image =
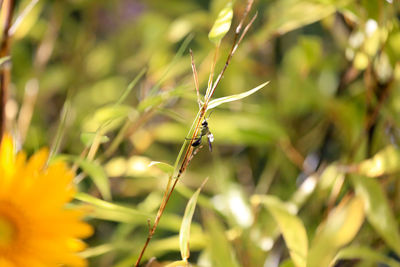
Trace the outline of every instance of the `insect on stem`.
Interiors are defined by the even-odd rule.
[[[212,147],[211,143],[214,141],[214,137],[209,129],[207,119],[205,116],[209,102],[214,93],[216,88],[221,80],[229,64],[232,57],[243,38],[253,23],[257,15],[254,15],[242,32],[241,30],[245,20],[253,4],[253,0],[248,0],[246,8],[238,26],[237,26],[233,43],[223,68],[219,74],[215,82],[213,82],[214,72],[215,65],[218,53],[219,45],[217,45],[213,63],[212,63],[207,90],[206,90],[204,103],[201,102],[200,98],[198,77],[193,55],[192,51],[190,49],[191,63],[197,98],[200,110],[196,119],[192,137],[187,148],[177,175],[174,180],[171,189],[169,184],[172,180],[172,174],[171,176],[164,194],[163,199],[152,227],[149,223],[149,234],[136,262],[135,267],[139,266],[142,258],[147,247],[154,234],[166,206],[174,190],[177,183],[188,166],[194,155],[198,152],[201,147],[201,142],[203,137],[206,136],[208,140],[210,152],[212,151]]]

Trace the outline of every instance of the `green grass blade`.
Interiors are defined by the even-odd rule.
[[[138,82],[143,76],[146,73],[147,69],[142,69],[142,70],[134,79],[128,86],[121,96],[115,104],[115,106],[117,106],[121,104],[127,97],[132,90],[136,85]]]
[[[207,178],[200,187],[196,191],[190,199],[186,207],[181,226],[180,231],[180,246],[181,256],[184,261],[188,261],[187,260],[190,256],[190,250],[189,246],[190,236],[190,228],[197,201],[200,192],[207,180]]]
[[[248,96],[256,92],[265,86],[270,82],[268,81],[248,91],[242,93],[229,96],[223,97],[216,99],[210,101],[208,106],[207,109],[208,110],[216,107],[224,103],[230,102],[234,101],[239,100]]]
[[[76,156],[64,155],[63,155],[59,157],[74,162],[75,162],[79,165],[86,174],[91,178],[93,182],[96,186],[104,199],[109,200],[111,200],[111,194],[109,181],[107,176],[101,165],[93,161],[90,161],[86,159],[80,158]]]
[[[154,215],[140,211],[135,209],[112,203],[108,201],[102,200],[85,193],[80,192],[75,195],[75,199],[79,200],[86,203],[93,205],[93,208],[90,213],[91,216],[100,219],[111,221],[129,223],[145,224],[148,218],[154,218]]]

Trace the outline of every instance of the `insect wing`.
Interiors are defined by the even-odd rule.
[[[210,131],[207,135],[207,136],[209,147],[210,152],[212,152],[212,142],[214,141],[214,137],[212,133]]]

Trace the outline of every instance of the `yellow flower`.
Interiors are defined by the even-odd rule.
[[[73,198],[75,191],[71,183],[73,175],[63,162],[55,162],[47,167],[46,163],[48,156],[47,150],[40,150],[27,161],[25,153],[19,153],[15,155],[11,137],[4,136],[0,146],[0,267],[38,267],[63,266],[86,266],[87,262],[75,253],[85,248],[85,244],[79,239],[92,235],[92,228],[86,223],[81,221],[82,211],[65,207],[67,203]]]

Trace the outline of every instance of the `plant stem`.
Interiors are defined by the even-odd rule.
[[[177,183],[188,166],[193,156],[194,147],[192,145],[201,127],[202,121],[203,121],[207,110],[208,104],[214,93],[217,86],[221,80],[229,64],[232,57],[241,41],[254,21],[257,15],[254,15],[242,32],[242,26],[253,3],[253,0],[249,0],[246,7],[245,11],[235,32],[235,37],[231,49],[224,66],[217,79],[214,83],[212,82],[214,74],[214,69],[218,53],[219,45],[217,45],[212,65],[207,89],[205,95],[205,100],[198,113],[195,119],[195,127],[190,129],[189,134],[193,128],[192,138],[188,139],[191,141],[183,143],[183,148],[188,143],[184,157],[176,177],[170,176],[165,192],[154,222],[153,226],[149,226],[149,234],[136,262],[135,266],[138,267],[140,263],[145,251],[153,236],[163,213],[168,202],[177,184]],[[192,66],[194,72],[195,70],[194,65],[194,61],[192,56]],[[198,87],[195,74],[195,86]],[[174,179],[173,184],[171,188],[171,181]]]
[[[6,125],[6,106],[8,95],[10,79],[11,79],[10,64],[6,63],[2,67],[0,71],[0,141],[5,131]],[[10,52],[10,44],[11,40],[10,31],[11,23],[15,4],[13,0],[2,1],[2,8],[5,8],[5,13],[3,25],[2,35],[2,39],[0,45],[0,58],[4,57],[9,56]]]

